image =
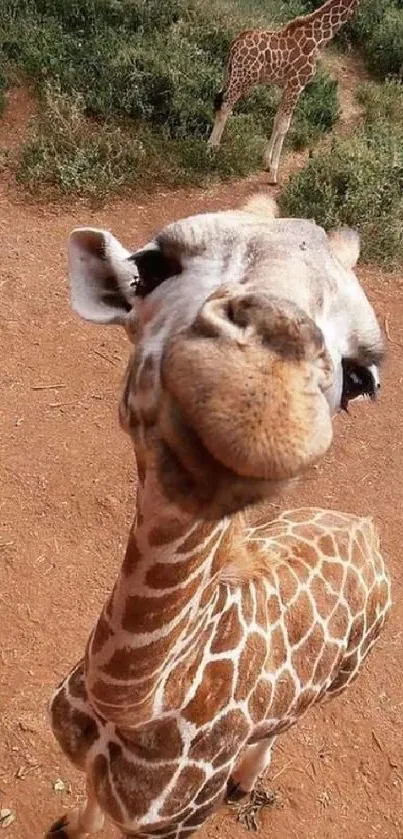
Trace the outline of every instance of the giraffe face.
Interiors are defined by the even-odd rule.
[[[168,439],[181,437],[180,427],[191,428],[212,460],[244,478],[272,481],[280,481],[296,476],[326,451],[332,439],[331,415],[325,392],[333,377],[332,364],[325,346],[323,334],[309,317],[289,301],[270,295],[257,284],[250,288],[223,286],[207,298],[190,326],[173,330],[168,337],[162,356],[161,373],[164,413]]]
[[[275,483],[296,476],[325,453],[332,440],[331,416],[341,406],[343,383],[343,359],[365,348],[365,365],[370,364],[371,348],[379,343],[379,329],[373,311],[350,268],[337,253],[322,230],[312,223],[293,219],[276,219],[261,199],[254,208],[196,216],[169,225],[149,244],[132,255],[105,231],[81,230],[73,232],[68,249],[73,306],[82,316],[98,322],[124,324],[134,344],[120,408],[122,423],[131,434],[138,454],[147,463],[147,450],[159,441],[161,468],[172,473],[181,469],[195,482],[206,487],[252,482]],[[353,312],[349,312],[349,293],[354,300]]]

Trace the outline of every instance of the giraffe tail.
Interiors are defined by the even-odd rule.
[[[213,103],[214,111],[215,112],[219,111],[223,104],[224,98],[224,90],[220,91],[214,95]]]

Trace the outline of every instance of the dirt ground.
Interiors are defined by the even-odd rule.
[[[95,212],[80,204],[68,208],[35,206],[24,201],[5,180],[0,185],[0,347],[1,351],[0,522],[0,808],[12,809],[16,821],[5,829],[6,839],[36,839],[64,807],[72,807],[82,792],[83,782],[60,753],[47,724],[46,705],[55,685],[82,652],[86,638],[117,573],[133,509],[135,491],[133,453],[117,422],[117,396],[126,357],[125,341],[118,328],[97,328],[80,322],[69,310],[65,265],[66,238],[74,225],[89,224],[110,228],[128,246],[139,246],[162,224],[192,212],[235,206],[266,180],[261,176],[242,183],[200,192],[158,193],[149,198],[116,201]],[[279,742],[268,780],[280,795],[279,806],[261,812],[260,835],[282,839],[403,839],[403,756],[402,711],[403,589],[401,569],[403,474],[403,279],[362,266],[358,273],[388,334],[388,358],[378,405],[359,404],[335,421],[335,442],[329,455],[300,487],[281,500],[282,505],[313,504],[373,515],[381,531],[383,548],[393,574],[394,608],[389,624],[356,685],[342,699],[312,713]],[[231,808],[223,808],[201,831],[199,839],[245,839],[246,833]],[[0,128],[3,138],[18,133],[18,96]],[[116,838],[114,830],[108,827],[101,836]]]

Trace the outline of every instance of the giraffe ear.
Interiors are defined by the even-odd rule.
[[[105,324],[124,323],[134,303],[135,291],[139,276],[136,263],[130,260],[131,255],[109,231],[92,228],[78,228],[73,231],[69,238],[67,250],[71,300],[72,308],[83,318],[92,322]]]
[[[84,319],[103,324],[124,324],[135,303],[136,298],[144,298],[168,278],[180,273],[182,269],[179,249],[169,243],[153,241],[135,253],[126,250],[114,236],[107,231],[93,228],[78,228],[71,233],[68,243],[68,267],[72,307]]]
[[[333,254],[346,269],[353,269],[357,263],[360,255],[360,238],[358,232],[353,229],[347,227],[328,232],[328,237],[330,248]]]

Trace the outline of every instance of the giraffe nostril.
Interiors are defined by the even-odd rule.
[[[233,301],[229,300],[226,306],[225,312],[229,321],[233,324],[236,325],[236,321],[235,312]]]

